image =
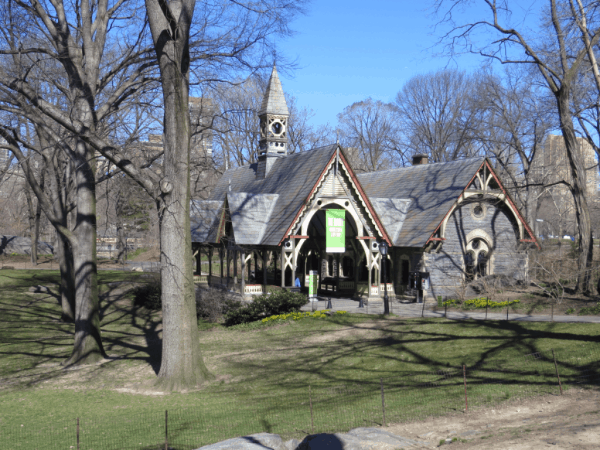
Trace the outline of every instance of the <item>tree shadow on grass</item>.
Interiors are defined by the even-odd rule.
[[[39,271],[32,276],[20,271],[1,271],[4,281],[0,286],[0,314],[3,319],[0,325],[0,356],[5,362],[0,368],[0,384],[8,387],[21,388],[33,387],[43,382],[58,378],[77,368],[66,368],[61,365],[72,353],[74,324],[61,321],[60,297],[57,292],[59,277]],[[116,286],[110,286],[100,297],[100,307],[102,341],[110,358],[94,366],[85,366],[90,376],[100,375],[104,367],[110,367],[124,360],[141,361],[149,364],[154,372],[158,373],[162,351],[160,314],[134,307],[127,297],[127,291]],[[33,294],[27,292],[31,285],[42,285],[50,287],[50,292]]]
[[[250,385],[267,378],[273,385],[306,388],[311,379],[313,385],[328,386],[360,385],[372,390],[377,388],[381,378],[400,383],[408,377],[416,379],[444,371],[462,369],[462,365],[481,368],[493,365],[507,367],[503,375],[513,383],[519,383],[520,368],[511,369],[511,364],[528,354],[542,353],[546,354],[555,346],[565,348],[579,344],[599,344],[599,335],[574,332],[575,327],[551,323],[531,323],[499,321],[442,321],[438,319],[388,319],[377,324],[377,332],[372,336],[359,337],[351,332],[365,332],[364,322],[355,324],[347,320],[331,318],[348,332],[334,339],[332,334],[341,331],[336,328],[314,331],[317,340],[301,339],[290,326],[289,336],[276,332],[259,348],[248,348],[239,359],[226,361],[225,369],[244,374],[244,383]],[[283,349],[285,341],[291,342],[290,351],[273,356],[277,361],[269,361],[265,350],[279,347]],[[592,346],[596,351],[600,357],[600,347]],[[564,368],[569,368],[569,362],[562,362]],[[595,333],[587,326],[588,333]]]

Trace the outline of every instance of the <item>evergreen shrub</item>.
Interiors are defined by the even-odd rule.
[[[225,314],[225,325],[229,326],[256,321],[266,317],[284,314],[299,310],[308,301],[306,295],[283,290],[274,292],[269,295],[264,294],[257,297],[250,303],[237,309],[232,309]]]

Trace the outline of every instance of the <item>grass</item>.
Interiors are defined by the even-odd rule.
[[[169,409],[169,428],[173,440],[189,442],[173,448],[193,448],[227,437],[265,430],[296,438],[310,432],[310,399],[317,431],[342,431],[351,427],[381,424],[380,380],[384,379],[387,422],[464,410],[462,365],[500,368],[504,370],[468,369],[469,408],[532,395],[546,389],[555,390],[553,362],[547,358],[538,360],[521,356],[555,348],[564,386],[568,387],[584,363],[598,360],[600,329],[594,324],[452,321],[436,319],[406,319],[344,314],[324,319],[311,319],[228,329],[219,325],[200,323],[200,341],[205,363],[217,379],[192,392],[161,395],[151,386],[160,367],[161,337],[160,314],[134,308],[122,282],[139,281],[140,273],[100,272],[102,336],[109,359],[99,365],[69,369],[59,366],[71,353],[73,326],[59,322],[60,312],[56,294],[58,272],[0,270],[0,429],[8,448],[56,448],[51,443],[73,438],[75,417],[81,417],[82,437],[106,443],[102,448],[149,448],[164,437],[164,411]],[[52,288],[52,295],[27,293],[29,286],[41,284]],[[12,446],[12,442],[26,442],[28,447]]]

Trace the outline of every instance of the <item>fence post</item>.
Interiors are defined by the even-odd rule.
[[[507,304],[506,318],[507,322],[509,319],[509,307]]]
[[[486,305],[485,320],[489,319],[488,318],[488,311],[489,299],[486,299]]]
[[[467,391],[466,372],[466,365],[463,365],[463,377],[464,383],[465,401],[465,412],[468,413],[468,404]]]
[[[311,419],[311,434],[314,434],[314,426],[313,409],[312,402],[311,387],[309,384],[309,400]]]
[[[554,302],[552,302],[551,309],[551,322],[554,322]]]
[[[168,410],[165,410],[165,450],[168,450]]]
[[[558,370],[557,363],[554,350],[552,348],[552,352],[555,368],[556,374],[560,391],[560,394],[563,395],[563,392],[561,383]]]
[[[384,379],[380,378],[381,388],[381,392],[382,408],[383,426],[388,426],[386,425],[385,412],[385,408],[384,393],[383,380]]]
[[[76,438],[77,450],[80,450],[80,437],[79,432],[80,430],[79,417],[77,417],[77,421]]]

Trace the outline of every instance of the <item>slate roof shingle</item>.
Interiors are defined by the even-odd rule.
[[[215,188],[209,201],[197,203],[205,205],[204,220],[194,219],[195,224],[213,221],[209,227],[197,225],[193,240],[197,242],[207,242],[201,237],[215,238],[219,207],[228,199],[237,243],[251,245],[278,245],[336,150],[337,143],[306,152],[293,154],[277,159],[265,179],[256,178],[257,163],[230,169],[224,173]],[[472,158],[443,163],[435,163],[361,174],[357,176],[359,182],[395,246],[422,248],[484,161],[484,158]]]
[[[274,65],[261,106],[259,113],[259,116],[265,114],[284,115],[289,116],[289,112],[280,80],[275,66]]]
[[[365,173],[357,176],[366,194],[370,198],[402,199],[411,201],[407,214],[397,238],[393,238],[394,246],[407,247],[423,247],[431,235],[480,167],[484,163],[484,158],[471,158],[442,163],[433,163],[375,172]]]
[[[294,218],[318,180],[328,161],[334,156],[338,144],[334,144],[305,152],[292,154],[276,159],[265,180],[256,178],[257,163],[230,169],[224,173],[212,193],[210,200],[223,203],[227,195],[231,193],[262,194],[279,194],[271,213],[269,221],[264,230],[260,245],[278,245]]]

